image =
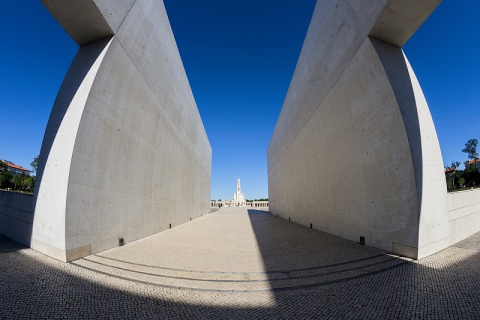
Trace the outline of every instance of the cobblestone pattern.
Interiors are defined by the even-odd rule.
[[[69,264],[60,262],[0,237],[0,319],[79,318],[112,319],[164,318],[285,319],[312,319],[317,318],[340,319],[480,319],[480,232],[463,242],[418,262],[397,259],[375,249],[360,245],[279,219],[269,215],[255,212],[219,212],[144,240]],[[321,273],[334,272],[322,277],[314,277],[306,282],[317,285],[307,289],[291,289],[284,291],[228,292],[181,290],[143,283],[135,280],[152,278],[160,285],[166,281],[156,279],[157,274],[172,276],[190,276],[194,279],[210,279],[223,281],[231,279],[266,280],[262,283],[274,288],[276,279]],[[174,254],[168,251],[175,248],[174,243],[180,239],[198,241],[197,234],[189,235],[192,229],[204,237],[211,237],[222,243],[216,249],[187,249],[180,245]],[[248,234],[240,241],[231,243],[230,251],[224,252],[229,246],[222,234],[209,233],[217,230],[226,227],[225,236],[233,232],[231,239],[238,234]],[[243,259],[227,261],[246,240]],[[350,268],[356,277],[347,280],[343,271]],[[131,275],[131,280],[119,279],[121,272]],[[301,284],[305,279],[290,279],[292,285]],[[172,243],[165,248],[160,240],[166,242],[171,237]],[[387,263],[397,264],[394,268],[384,268]],[[202,268],[201,257],[205,260],[208,269]],[[163,253],[174,262],[159,258]],[[186,254],[194,254],[196,250],[196,257],[189,260]],[[86,259],[113,265],[103,266]],[[141,254],[128,256],[131,252],[139,250]],[[341,280],[326,283],[325,278]],[[138,272],[149,272],[155,275],[143,275]],[[155,254],[155,246],[163,248]],[[100,272],[109,270],[112,276]],[[214,290],[218,284],[208,284]],[[95,266],[94,271],[85,268]],[[163,270],[164,266],[175,270]],[[312,270],[297,270],[318,267]],[[144,266],[132,264],[142,262]],[[127,270],[116,270],[120,266]],[[236,284],[241,290],[243,284]]]

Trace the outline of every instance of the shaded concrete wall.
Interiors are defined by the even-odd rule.
[[[116,1],[115,5],[105,1],[84,1],[79,9],[75,1],[44,0],[44,4],[72,37],[81,46],[62,84],[50,116],[39,159],[39,183],[36,192],[32,244],[33,248],[61,260],[68,261],[117,246],[121,237],[127,243],[147,236],[199,217],[209,212],[211,163],[211,148],[193,97],[162,1]]]
[[[33,218],[33,195],[0,190],[0,234],[2,234],[13,240],[26,246],[30,246]]]
[[[414,258],[420,258],[449,246],[448,208],[442,161],[438,140],[426,101],[412,69],[400,48],[438,5],[439,1],[418,2],[414,1],[332,1],[318,1],[293,78],[268,148],[269,195],[271,213],[305,225],[312,224],[314,228],[355,241],[361,237],[366,237],[366,244]]]

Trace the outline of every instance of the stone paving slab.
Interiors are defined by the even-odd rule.
[[[146,265],[192,271],[221,272],[262,272],[274,270],[287,270],[350,261],[352,257],[364,258],[386,252],[375,248],[365,247],[359,251],[356,243],[326,234],[273,216],[263,211],[251,210],[247,213],[247,208],[222,208],[221,210],[177,227],[127,245],[102,252],[99,256]]]
[[[98,261],[109,261],[104,257],[113,257],[127,261],[121,264],[133,279],[123,279],[78,265],[59,262],[1,237],[0,244],[0,319],[69,319],[78,318],[95,319],[184,318],[238,319],[480,319],[480,233],[457,245],[417,262],[399,259],[380,250],[363,246],[280,219],[264,213],[252,212],[248,215],[243,208],[222,212],[218,212],[146,239],[90,257]],[[163,275],[165,270],[157,271],[155,267],[173,267],[166,275],[188,274],[187,269],[197,270],[191,275],[212,279],[240,279],[249,275],[252,280],[264,279],[272,289],[258,292],[226,292],[181,290],[134,281],[139,270]],[[287,280],[300,288],[275,291],[276,278],[296,276],[305,278]],[[322,272],[315,281],[304,277]],[[314,286],[301,289],[301,285],[306,283]],[[243,259],[234,256],[237,250]],[[76,264],[88,264],[87,259]],[[131,265],[140,262],[147,266]],[[184,238],[185,243],[174,244]],[[223,271],[239,273],[222,274]],[[147,275],[154,280],[157,275]],[[198,243],[202,238],[206,243]]]

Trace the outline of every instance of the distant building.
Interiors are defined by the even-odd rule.
[[[247,205],[253,208],[260,209],[264,209],[268,210],[269,206],[269,201],[253,201],[248,204]]]
[[[233,206],[245,206],[246,204],[244,193],[241,192],[240,178],[238,178],[236,192],[234,193],[232,203],[233,201]]]
[[[241,191],[241,187],[240,178],[238,178],[236,191],[233,196],[233,200],[211,200],[211,208],[217,208],[219,209],[223,207],[239,207],[246,206],[250,207],[264,210],[268,210],[269,204],[268,199],[265,201],[255,201],[257,200],[252,201],[250,200],[247,202],[244,195]]]
[[[24,174],[28,175],[30,174],[30,170],[27,169],[17,165],[7,160],[3,160],[3,162],[7,165],[7,169],[17,175]]]
[[[472,159],[474,160],[470,160],[467,162],[465,164],[466,167],[473,165],[479,166],[480,164],[480,159]]]
[[[454,173],[457,169],[454,167],[448,167],[444,169],[444,173],[446,174],[450,174]]]

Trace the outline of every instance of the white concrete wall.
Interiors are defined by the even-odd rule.
[[[33,195],[0,190],[0,233],[13,240],[26,246],[30,246],[30,242],[32,229],[33,215]]]
[[[51,114],[39,161],[41,182],[37,192],[32,247],[58,259],[67,261],[118,246],[120,237],[127,243],[189,221],[209,212],[211,163],[211,148],[193,97],[162,1],[122,1],[127,10],[119,10],[105,2],[96,2],[99,12],[105,16],[110,29],[116,30],[113,36],[87,44],[81,47],[63,83]],[[75,36],[82,29],[70,24],[65,29]],[[61,17],[66,14],[61,10],[52,12],[59,21],[69,21]],[[117,11],[126,15],[121,19],[111,17]]]
[[[480,231],[480,189],[466,191],[454,192],[448,194],[448,198],[450,229],[450,246]]]
[[[419,26],[423,21],[411,21],[417,19],[425,19],[439,2],[430,0],[427,7],[414,1],[375,1],[318,1],[294,75],[268,149],[270,213],[355,241],[362,236],[366,238],[366,244],[415,258],[420,258],[442,248],[448,240],[448,212],[442,159],[434,126],[423,93],[410,66],[398,45],[374,39],[368,36],[374,28],[379,39],[389,39],[382,30],[389,30],[388,21],[395,24],[395,38],[402,43],[413,33],[412,26]],[[402,5],[408,5],[410,10],[427,10],[414,16],[394,16],[396,12],[406,13]],[[410,21],[402,22],[405,17]]]

